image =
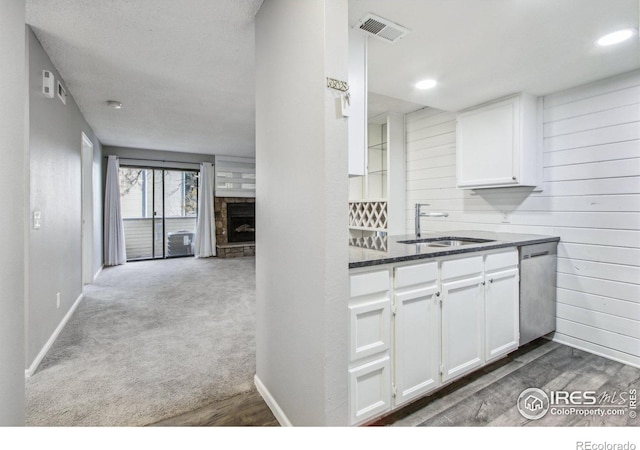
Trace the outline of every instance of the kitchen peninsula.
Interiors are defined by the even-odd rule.
[[[489,250],[552,242],[559,242],[560,237],[540,235],[496,232],[459,230],[446,233],[423,233],[421,238],[411,235],[351,238],[350,242],[349,269],[379,265],[461,254]],[[447,238],[457,238],[482,241],[490,241],[457,246],[428,246],[417,243],[411,245],[400,241],[435,240],[447,240]]]
[[[381,236],[376,234],[350,239],[349,362],[349,408],[351,425],[366,424],[431,393],[457,379],[506,355],[527,342],[555,330],[555,300],[556,250],[559,237],[523,234],[471,231],[454,231],[445,234],[425,233],[420,236]]]

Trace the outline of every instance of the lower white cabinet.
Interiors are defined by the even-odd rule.
[[[390,332],[391,323],[390,318],[390,308],[391,306],[389,298],[383,294],[383,297],[355,305],[350,305],[350,358],[353,361],[388,350],[390,346],[390,341],[391,337]]]
[[[351,426],[366,423],[425,395],[441,386],[517,349],[519,340],[519,285],[518,252],[514,247],[510,249],[452,257],[415,263],[403,263],[379,267],[370,271],[356,270],[351,275],[349,379],[349,404]]]
[[[391,318],[390,269],[378,270],[351,275],[350,280],[351,297],[348,305],[350,325],[349,360],[349,398],[350,424],[355,425],[376,417],[391,409],[391,332],[392,322]]]
[[[517,254],[506,252],[487,256],[486,264],[484,297],[485,309],[485,361],[489,362],[503,356],[517,348],[519,344],[519,274]]]
[[[484,363],[484,337],[483,278],[480,274],[459,280],[442,282],[442,381],[445,382],[476,369]]]
[[[411,266],[407,266],[395,269],[394,309],[395,313],[394,328],[394,408],[422,396],[440,385],[440,312],[437,261]]]
[[[380,358],[352,368],[349,370],[350,410],[350,418],[351,424],[357,424],[380,415],[390,410],[391,404],[391,379],[390,372],[391,368],[390,357],[386,355]]]

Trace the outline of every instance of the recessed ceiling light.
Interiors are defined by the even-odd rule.
[[[107,105],[114,109],[122,109],[123,106],[121,102],[113,100],[109,100],[105,103],[107,103]]]
[[[437,83],[436,80],[430,79],[426,79],[416,83],[415,87],[418,89],[423,90],[425,90],[430,89],[436,86]]]
[[[625,29],[610,33],[601,37],[596,41],[598,45],[603,46],[607,46],[616,44],[624,41],[630,38],[634,33],[634,29]]]

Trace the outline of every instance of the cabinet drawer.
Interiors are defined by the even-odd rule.
[[[350,361],[354,361],[381,352],[386,351],[390,345],[390,312],[391,302],[389,297],[355,306],[349,305],[350,321]]]
[[[486,255],[485,264],[485,271],[489,272],[490,271],[498,270],[506,268],[516,267],[518,264],[518,252],[516,248],[512,248],[498,253],[494,253]]]
[[[350,275],[350,296],[354,297],[381,292],[388,291],[390,286],[389,270],[381,270],[383,271],[370,272],[359,274]]]
[[[402,288],[420,284],[431,284],[437,281],[438,272],[437,261],[427,263],[419,264],[395,268],[395,272],[394,283],[396,288]]]
[[[476,275],[482,273],[483,269],[483,256],[472,256],[459,259],[451,260],[442,262],[441,277],[442,280]]]

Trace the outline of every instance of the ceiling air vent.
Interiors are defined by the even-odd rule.
[[[408,34],[410,30],[381,17],[372,14],[368,14],[360,20],[357,27],[368,35],[375,37],[389,43],[394,43]]]

